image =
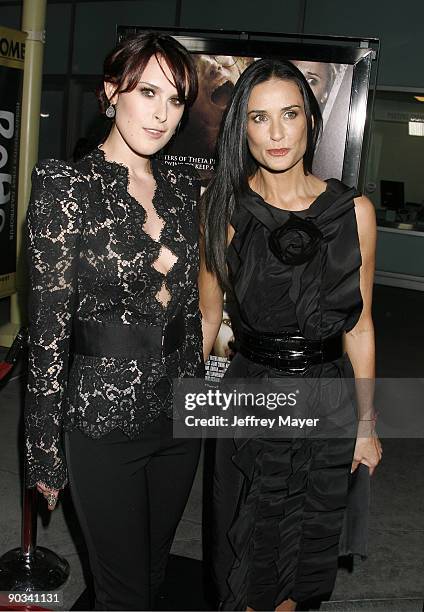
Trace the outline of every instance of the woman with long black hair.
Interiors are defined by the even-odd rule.
[[[259,381],[293,376],[340,379],[355,377],[356,384],[374,378],[374,337],[371,308],[376,230],[374,210],[369,200],[334,178],[325,182],[311,173],[314,149],[320,135],[321,117],[319,106],[303,74],[289,62],[261,59],[250,66],[239,78],[223,122],[218,143],[218,166],[216,175],[204,196],[204,258],[200,279],[200,295],[205,334],[205,353],[210,350],[219,324],[223,289],[232,290],[237,309],[236,340],[238,350],[226,376]],[[381,456],[381,445],[375,433],[371,393],[361,393],[357,436],[350,438],[283,438],[217,439],[214,487],[214,570],[222,610],[294,610],[297,604],[330,596],[337,570],[338,547],[346,503],[350,473],[362,462],[372,473]],[[339,392],[327,395],[326,408],[336,418],[352,417],[353,403],[342,399]]]

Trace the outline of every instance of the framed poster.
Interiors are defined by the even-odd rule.
[[[192,53],[197,69],[199,81],[199,92],[186,123],[163,155],[168,164],[190,163],[198,170],[203,186],[207,185],[213,174],[216,162],[215,145],[223,114],[239,76],[256,59],[275,57],[292,61],[305,75],[319,103],[323,118],[323,130],[314,155],[313,172],[322,179],[336,178],[351,186],[358,184],[367,115],[367,106],[372,63],[377,59],[379,44],[378,39],[281,34],[185,30],[174,28],[165,29],[136,26],[119,26],[117,30],[118,40],[135,32],[159,30],[172,35]],[[236,318],[231,316],[231,298],[225,302],[223,322],[210,359],[207,365],[209,378],[219,379],[225,371],[234,348],[232,328]]]
[[[6,28],[0,27],[0,298],[11,295],[15,292],[16,252],[16,215],[20,117],[26,34]]]

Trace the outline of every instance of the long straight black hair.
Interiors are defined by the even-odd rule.
[[[237,199],[248,191],[248,181],[256,172],[258,164],[250,153],[247,141],[247,113],[248,103],[253,87],[259,84],[275,78],[296,83],[303,97],[307,128],[307,145],[303,160],[303,164],[305,175],[311,172],[314,152],[322,126],[322,119],[319,105],[307,81],[299,69],[289,62],[276,59],[260,59],[251,64],[241,75],[234,89],[232,98],[222,120],[220,132],[217,143],[217,172],[202,197],[202,218],[204,230],[206,268],[217,276],[221,286],[224,290],[228,288],[228,278],[226,262],[227,236],[228,229]]]

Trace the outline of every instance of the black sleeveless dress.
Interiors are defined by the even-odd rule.
[[[247,440],[217,439],[214,487],[214,576],[223,610],[245,610],[248,605],[256,610],[272,610],[288,597],[298,602],[329,597],[336,577],[340,538],[346,508],[354,439],[324,439],[298,438],[289,440],[252,438]],[[228,251],[228,266],[238,313],[235,338],[243,331],[271,333],[297,329],[308,339],[328,338],[354,328],[363,307],[358,279],[361,260],[353,198],[360,193],[331,178],[325,191],[305,210],[293,213],[268,205],[256,192],[250,191],[239,200],[232,221],[235,234]],[[233,378],[274,378],[285,376],[284,372],[257,364],[237,352],[225,376]],[[334,361],[312,366],[303,375],[310,377],[353,378],[353,370],[347,354]],[[281,227],[276,234],[277,246],[286,264],[269,247],[270,232]],[[328,401],[334,411],[338,408],[338,398],[330,395]],[[316,227],[321,237],[316,241]]]

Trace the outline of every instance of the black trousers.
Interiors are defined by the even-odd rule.
[[[66,434],[66,453],[72,497],[86,541],[93,575],[97,610],[151,610],[159,588],[164,578],[170,547],[189,495],[199,458],[200,440],[173,439],[172,420],[162,415],[146,428],[142,436],[132,441],[118,429],[99,439],[92,439],[76,430]]]

